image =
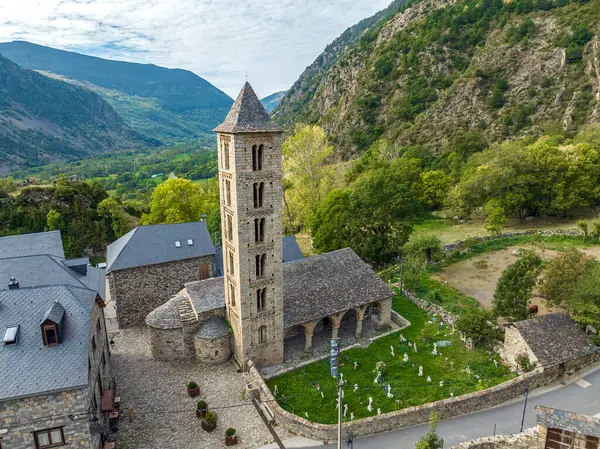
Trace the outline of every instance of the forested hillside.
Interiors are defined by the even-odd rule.
[[[153,141],[142,136],[130,129],[108,103],[93,92],[62,82],[51,79],[31,70],[25,70],[0,55],[0,173],[9,171],[16,166],[33,166],[47,163],[74,159],[111,150],[154,145]]]
[[[65,80],[76,83],[94,91],[104,98],[122,117],[131,128],[147,136],[164,141],[174,139],[193,139],[210,135],[213,128],[223,120],[234,100],[202,78],[187,70],[162,68],[151,64],[141,64],[110,60],[64,51],[20,41],[5,43],[0,43],[0,53],[25,68],[37,70],[60,76]]]
[[[522,0],[507,2],[500,0],[425,0],[413,4],[365,33],[324,73],[302,90],[315,94],[298,97],[292,93],[287,95],[274,117],[282,123],[295,122],[318,123],[327,130],[338,157],[348,158],[364,152],[379,138],[400,150],[418,143],[437,154],[449,152],[449,143],[470,131],[480,134],[489,142],[499,142],[528,135],[538,136],[551,129],[558,129],[573,134],[584,124],[597,120],[600,94],[600,47],[596,35],[600,21],[600,1]],[[304,84],[305,73],[296,84]]]

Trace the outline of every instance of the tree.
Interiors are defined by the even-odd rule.
[[[578,220],[576,224],[577,224],[577,227],[581,230],[583,235],[584,241],[587,241],[589,238],[589,223],[585,220]]]
[[[318,206],[319,202],[325,197],[332,187],[333,178],[331,169],[326,164],[327,158],[333,153],[333,147],[328,145],[326,132],[320,127],[315,125],[297,125],[294,134],[283,143],[284,171],[287,180],[290,185],[286,190],[286,199],[289,207],[296,210],[296,214],[300,219],[300,223],[309,223]]]
[[[508,267],[502,274],[497,284],[493,300],[493,310],[496,316],[500,316],[512,321],[519,321],[527,318],[529,305],[535,285],[542,268],[542,262],[541,258],[531,251],[523,251],[522,256],[515,262]]]
[[[352,192],[350,189],[341,190],[337,189],[330,192],[326,198],[322,201],[313,217],[311,225],[313,240],[313,246],[319,250],[324,252],[328,252],[350,246],[356,231],[351,209],[351,204],[350,199]]]
[[[485,225],[486,230],[493,235],[497,235],[501,233],[506,224],[507,219],[503,207],[494,207],[491,212],[486,218]]]
[[[59,212],[54,209],[50,209],[46,216],[46,231],[65,230],[65,225],[64,220],[60,212]]]
[[[444,252],[441,240],[437,236],[431,235],[421,235],[409,241],[404,248],[406,253],[413,256],[425,258],[428,267],[433,261],[437,261],[440,259]]]
[[[100,202],[97,207],[98,214],[106,221],[113,231],[115,237],[118,238],[127,233],[129,229],[125,216],[118,201],[113,197],[109,197]]]
[[[216,194],[207,187],[205,193],[200,186],[187,179],[179,178],[171,178],[156,187],[153,193],[150,208],[150,214],[144,214],[142,217],[142,224],[161,224],[178,223],[194,221],[198,221],[202,214],[208,214],[217,206],[215,199]]]
[[[496,321],[492,313],[480,307],[466,308],[461,312],[456,323],[456,329],[466,335],[466,337],[471,338],[475,346],[480,346],[488,348],[492,348],[494,342],[501,339],[502,333],[495,324]]]
[[[428,433],[423,436],[415,445],[415,449],[443,449],[444,440],[436,434],[437,427],[440,417],[439,413],[435,412],[431,412],[430,417],[429,429]]]
[[[452,185],[452,178],[441,170],[435,170],[421,173],[420,178],[412,187],[418,199],[433,209],[437,209],[441,207],[444,202],[448,192]]]
[[[547,267],[544,271],[544,278],[540,288],[540,294],[544,299],[548,305],[555,307],[562,307],[569,302],[575,291],[578,283],[582,277],[586,275],[593,263],[593,258],[587,256],[583,253],[575,248],[569,248],[566,252],[558,254],[554,259],[550,261]]]
[[[577,322],[583,325],[591,325],[600,329],[600,265],[594,265],[579,281],[574,293],[569,301],[566,302],[566,308],[570,316]]]

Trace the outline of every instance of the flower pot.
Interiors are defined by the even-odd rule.
[[[196,397],[200,395],[200,388],[198,387],[194,388],[188,388],[188,395],[193,398],[194,397]]]
[[[205,409],[196,409],[196,415],[198,419],[204,418],[207,412],[207,410]]]
[[[209,423],[203,419],[202,418],[201,424],[202,428],[206,431],[208,432],[212,432],[216,427],[216,423],[213,424]]]
[[[225,441],[225,445],[228,446],[237,445],[237,435],[232,435],[234,436],[226,436]]]

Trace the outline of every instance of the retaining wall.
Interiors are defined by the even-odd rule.
[[[434,411],[440,414],[441,419],[445,419],[487,409],[524,394],[526,382],[531,390],[555,381],[560,373],[556,368],[545,369],[539,368],[531,372],[485,390],[475,392],[426,404],[367,418],[344,422],[344,427],[356,437],[379,433],[412,426],[428,422],[430,413]],[[260,392],[261,401],[266,401],[273,412],[277,423],[292,433],[308,438],[325,441],[335,440],[337,436],[337,425],[327,425],[312,422],[289,412],[280,407],[271,392],[253,363],[249,361],[249,371],[254,376]]]
[[[532,230],[494,235],[479,237],[454,243],[444,246],[444,252],[450,252],[463,247],[468,242],[476,242],[480,243],[514,237],[538,234],[542,236],[564,235],[575,236],[582,236],[580,232],[573,230],[566,230],[559,229],[555,230],[548,230],[540,231]]]

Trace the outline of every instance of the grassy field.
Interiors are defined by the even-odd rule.
[[[355,419],[376,415],[378,407],[384,413],[447,398],[453,394],[457,396],[495,385],[513,377],[506,367],[501,364],[498,357],[480,349],[467,350],[456,333],[452,335],[449,329],[431,321],[432,317],[403,296],[394,298],[394,309],[411,322],[411,327],[375,341],[367,348],[354,349],[342,353],[341,360],[343,364],[340,371],[347,383],[344,389],[344,403],[348,405],[346,420],[350,419],[351,412]],[[328,361],[321,361],[270,380],[268,384],[273,392],[277,386],[277,398],[280,405],[287,410],[316,422],[333,423],[337,421],[335,378],[330,377]],[[393,398],[387,398],[387,390],[374,382],[377,362],[384,362],[386,366],[382,374],[382,381],[390,385]],[[442,340],[452,341],[451,346],[438,349],[438,356],[432,355],[433,343]],[[401,333],[411,342],[417,342],[417,353],[399,338]],[[424,367],[424,377],[418,377],[419,365]],[[373,399],[373,411],[368,411],[369,397]],[[408,353],[409,361],[403,362],[403,354]],[[395,356],[391,354],[390,346],[394,346]],[[353,368],[354,361],[358,363],[357,370]],[[499,361],[497,369],[493,360]],[[427,376],[431,376],[431,382],[427,382]],[[468,365],[471,373],[465,372]],[[355,393],[354,384],[359,386]]]

